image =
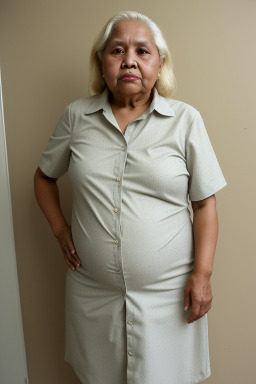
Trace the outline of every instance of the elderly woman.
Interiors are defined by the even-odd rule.
[[[218,230],[218,222],[215,193],[227,184],[216,157],[199,111],[189,104],[170,98],[176,88],[171,57],[167,45],[157,25],[147,17],[136,12],[128,11],[119,13],[108,21],[95,41],[91,53],[90,89],[95,94],[71,102],[61,116],[42,154],[34,177],[36,198],[61,248],[68,267],[66,278],[66,341],[65,360],[70,363],[83,384],[189,384],[201,382],[211,375],[209,354],[207,313],[211,307],[212,297],[210,278],[212,273]],[[72,225],[67,223],[60,207],[57,179],[68,171],[73,191]],[[193,223],[190,216],[189,199],[193,210]]]

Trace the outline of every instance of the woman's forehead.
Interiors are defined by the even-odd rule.
[[[143,22],[139,20],[124,20],[115,25],[112,31],[109,41],[114,42],[115,40],[118,44],[119,43],[126,40],[127,39],[131,39],[139,44],[140,43],[145,43],[150,41],[153,42],[153,39],[149,29],[147,25]]]

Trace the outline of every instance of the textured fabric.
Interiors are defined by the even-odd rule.
[[[127,126],[124,136],[117,124],[108,100],[109,92],[107,88],[102,94],[76,100],[69,104],[61,116],[39,160],[39,168],[50,177],[59,177],[68,171],[73,191],[73,202],[71,227],[74,243],[82,264],[76,271],[67,270],[66,283],[66,343],[65,360],[71,364],[83,384],[190,384],[200,382],[211,375],[208,339],[208,323],[207,314],[191,324],[186,323],[189,313],[184,311],[184,289],[187,280],[194,267],[194,246],[192,222],[190,217],[188,195],[191,201],[203,200],[227,185],[216,157],[199,111],[187,103],[160,96],[154,87],[154,96],[149,108]]]

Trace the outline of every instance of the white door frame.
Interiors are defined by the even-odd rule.
[[[24,338],[22,320],[18,279],[17,270],[15,246],[13,228],[12,210],[10,190],[8,167],[7,151],[5,129],[3,106],[1,73],[1,65],[0,68],[0,384],[29,384],[28,377]]]

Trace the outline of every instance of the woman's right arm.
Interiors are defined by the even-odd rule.
[[[51,178],[44,174],[39,167],[38,167],[35,173],[34,178],[34,190],[37,201],[39,205],[50,225],[53,233],[59,242],[66,262],[69,267],[73,270],[82,263],[76,253],[72,237],[71,228],[66,221],[61,209],[59,197],[59,192],[57,184],[57,178]]]

